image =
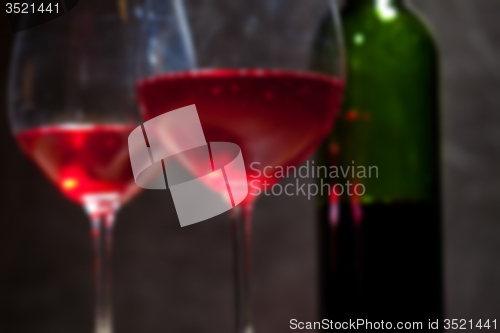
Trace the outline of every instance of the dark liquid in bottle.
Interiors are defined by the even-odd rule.
[[[367,204],[356,206],[352,204],[340,204],[338,218],[332,219],[331,210],[336,208],[332,206],[325,206],[320,212],[322,221],[330,221],[330,223],[322,223],[320,228],[321,258],[321,286],[322,318],[338,321],[346,321],[360,319],[372,321],[391,321],[394,327],[398,321],[422,321],[424,331],[428,326],[428,322],[441,318],[442,310],[441,258],[437,254],[441,253],[440,208],[438,204],[428,203],[407,203],[401,202],[389,204]]]

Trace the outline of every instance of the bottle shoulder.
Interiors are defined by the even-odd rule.
[[[405,50],[409,52],[413,51],[417,48],[428,52],[437,55],[438,51],[434,36],[427,23],[410,9],[404,8],[399,8],[389,13],[382,13],[375,7],[358,8],[354,10],[347,6],[342,12],[342,18],[346,45],[348,49],[363,47],[388,47],[387,51],[395,48],[401,51]]]

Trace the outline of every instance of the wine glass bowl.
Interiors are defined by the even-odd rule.
[[[9,82],[9,112],[12,129],[24,153],[29,156],[68,198],[83,205],[83,196],[114,193],[121,204],[125,193],[129,193],[135,187],[128,159],[126,138],[132,129],[140,123],[140,116],[137,111],[133,83],[137,74],[129,69],[132,59],[126,43],[134,39],[132,32],[134,24],[125,25],[119,13],[103,3],[90,0],[79,5],[75,11],[47,24],[18,33],[14,45]]]
[[[257,168],[262,176],[264,167],[271,167],[296,165],[308,158],[328,132],[339,107],[342,90],[342,81],[314,73],[295,71],[252,69],[220,69],[177,73],[144,80],[138,86],[138,94],[142,109],[146,119],[151,119],[169,110],[174,110],[186,105],[196,105],[207,141],[212,142],[232,142],[238,144],[242,150],[247,172]],[[271,186],[278,179],[264,176],[257,178],[255,185],[260,188],[266,179]],[[163,139],[166,145],[170,140],[167,133]]]

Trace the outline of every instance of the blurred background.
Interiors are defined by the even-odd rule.
[[[496,319],[500,308],[500,266],[497,257],[500,252],[500,230],[498,204],[500,197],[500,101],[496,91],[500,85],[500,3],[495,0],[415,0],[411,2],[427,20],[435,33],[442,55],[444,179],[444,238],[445,318]],[[0,236],[0,332],[91,332],[93,323],[93,295],[89,223],[81,208],[67,200],[20,151],[10,132],[5,104],[6,84],[13,35],[4,14],[0,22],[2,46],[0,50],[1,105],[0,130],[2,153],[0,194],[3,211]],[[169,194],[161,191],[145,191],[120,211],[115,231],[114,274],[114,311],[116,332],[230,332],[233,324],[232,261],[229,220],[226,215],[186,228],[179,228],[176,213]],[[289,330],[289,320],[311,321],[317,318],[317,252],[314,202],[302,197],[271,197],[261,197],[255,206],[253,262],[253,292],[256,332],[284,332]]]

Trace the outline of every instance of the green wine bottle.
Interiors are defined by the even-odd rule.
[[[346,47],[347,83],[343,109],[329,138],[319,151],[318,162],[331,167],[343,168],[339,178],[329,178],[331,185],[340,184],[330,195],[318,198],[319,233],[321,248],[321,296],[323,318],[334,320],[365,319],[373,321],[420,321],[426,330],[429,323],[442,317],[440,171],[439,116],[439,78],[438,51],[431,32],[402,0],[350,0],[343,9],[344,39]],[[325,55],[337,53],[328,41],[332,38],[331,19],[326,19],[322,24],[315,43],[312,68],[320,72],[331,72]],[[347,182],[351,183],[349,196]]]

